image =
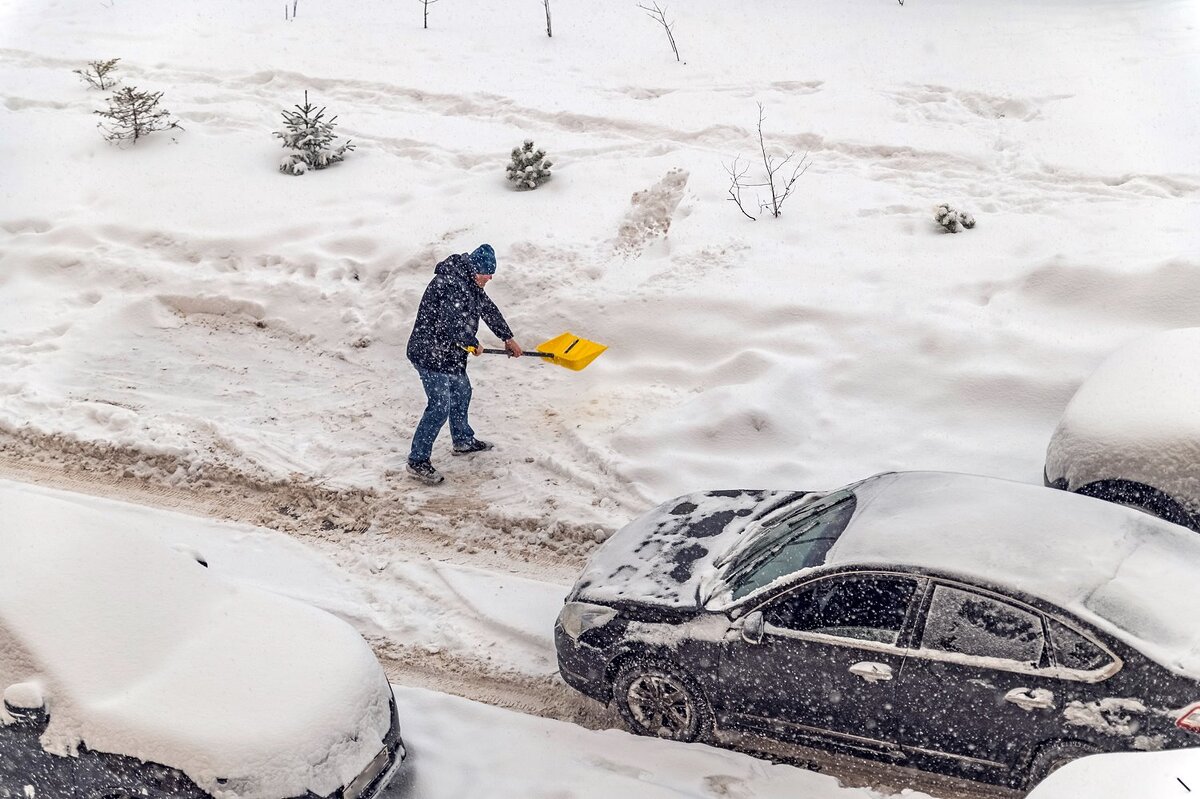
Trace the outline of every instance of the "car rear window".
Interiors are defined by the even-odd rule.
[[[855,496],[846,490],[824,497],[819,503],[791,516],[785,516],[769,529],[760,533],[760,539],[747,549],[747,554],[732,565],[726,577],[734,599],[740,599],[780,578],[823,563],[829,550],[846,527],[856,508]]]
[[[965,655],[1000,659],[1035,665],[1041,661],[1045,643],[1040,616],[996,599],[945,585],[936,585],[927,614],[920,648]]]
[[[1075,670],[1088,671],[1099,669],[1111,661],[1111,657],[1098,645],[1083,635],[1052,619],[1049,626],[1056,662],[1061,667]]]

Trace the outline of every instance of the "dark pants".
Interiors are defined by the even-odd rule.
[[[433,445],[443,425],[449,420],[453,445],[461,447],[470,444],[474,439],[474,433],[467,419],[472,390],[468,375],[438,372],[415,366],[420,377],[427,399],[427,405],[415,432],[409,457],[409,463],[418,463],[430,460]]]

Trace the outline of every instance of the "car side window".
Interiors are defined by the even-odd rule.
[[[1060,667],[1083,671],[1091,671],[1102,668],[1112,661],[1112,657],[1095,642],[1078,632],[1054,620],[1050,620],[1050,634],[1056,662]]]
[[[890,644],[897,642],[911,602],[916,594],[917,583],[915,579],[886,575],[863,575],[851,577],[826,579],[801,588],[774,602],[764,610],[764,619],[769,624],[792,631],[818,633],[834,636]]]
[[[936,585],[927,614],[920,648],[966,655],[1001,659],[1035,666],[1040,664],[1046,647],[1041,616],[994,598],[945,585]]]

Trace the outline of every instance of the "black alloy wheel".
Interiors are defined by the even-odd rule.
[[[621,715],[632,731],[638,734],[685,742],[710,739],[712,731],[712,714],[709,705],[692,679],[676,667],[657,661],[634,660],[622,668],[613,684],[613,696]]]

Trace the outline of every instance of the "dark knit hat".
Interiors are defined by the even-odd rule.
[[[497,264],[494,250],[491,245],[484,243],[472,252],[469,256],[473,269],[476,274],[480,274],[491,275],[495,273]]]

